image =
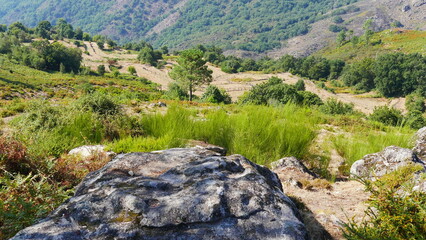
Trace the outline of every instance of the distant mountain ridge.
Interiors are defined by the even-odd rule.
[[[388,28],[392,22],[398,21],[408,28],[426,30],[426,0],[404,0],[396,2],[391,0],[338,0],[311,0],[289,1],[265,0],[105,0],[76,0],[0,0],[0,23],[8,24],[19,21],[34,27],[40,20],[48,20],[54,22],[59,18],[64,18],[75,26],[93,34],[103,34],[121,42],[130,41],[147,40],[157,47],[165,45],[175,49],[181,49],[200,44],[215,44],[233,54],[255,56],[267,54],[273,56],[288,53],[295,55],[307,55],[327,45],[337,35],[328,30],[334,17],[340,16],[346,21],[337,24],[360,33],[364,20],[371,17],[375,23],[375,30],[382,30]]]

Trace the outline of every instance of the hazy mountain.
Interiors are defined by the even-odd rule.
[[[318,49],[327,44],[327,40],[334,39],[336,34],[328,30],[331,24],[360,32],[365,19],[373,17],[376,30],[388,29],[392,22],[398,21],[406,27],[424,29],[426,28],[425,12],[426,0],[403,0],[399,1],[385,0],[290,0],[286,1],[270,0],[118,0],[77,0],[0,0],[0,23],[9,24],[18,20],[33,27],[41,20],[48,20],[54,23],[59,18],[64,18],[75,26],[80,27],[93,34],[104,34],[122,42],[143,39],[150,41],[155,46],[166,45],[173,48],[184,48],[198,44],[214,44],[236,54],[246,54],[267,52],[271,55],[286,53],[302,55]],[[345,21],[337,24],[333,22],[337,15]]]

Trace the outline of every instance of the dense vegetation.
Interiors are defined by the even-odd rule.
[[[295,36],[306,34],[310,29],[310,24],[322,19],[329,17],[327,14],[331,10],[357,1],[348,0],[336,2],[328,0],[324,1],[309,1],[311,0],[285,2],[275,1],[262,1],[258,0],[250,1],[233,0],[225,2],[220,0],[209,1],[195,0],[191,0],[181,11],[181,15],[176,24],[166,30],[157,36],[153,36],[149,38],[155,41],[155,45],[159,46],[163,45],[174,46],[189,47],[198,43],[209,43],[213,41],[219,46],[226,49],[230,48],[260,52],[276,48],[281,46],[282,41]],[[193,21],[196,19],[203,19],[199,21]]]
[[[116,40],[126,41],[133,40],[148,39],[157,47],[165,45],[172,47],[186,48],[199,43],[209,43],[214,42],[224,49],[240,49],[261,52],[281,46],[282,41],[294,36],[305,34],[310,30],[310,24],[325,18],[358,10],[355,8],[349,8],[345,6],[357,1],[355,0],[334,1],[330,0],[318,1],[308,0],[287,2],[258,0],[248,1],[236,0],[226,1],[216,0],[212,1],[190,0],[180,9],[176,8],[177,4],[182,2],[177,0],[161,1],[150,0],[146,1],[137,0],[127,1],[121,6],[115,1],[98,1],[88,0],[75,2],[70,0],[22,1],[12,2],[4,0],[0,0],[2,7],[0,11],[0,22],[10,23],[14,21],[20,21],[34,27],[39,21],[47,20],[56,24],[57,18],[63,18],[93,34],[108,34]],[[157,24],[172,14],[178,17],[176,23],[166,27],[164,31],[158,34],[149,31]]]
[[[178,81],[170,85],[169,91],[159,91],[156,85],[136,76],[134,67],[130,66],[127,74],[120,74],[117,70],[107,73],[104,65],[99,65],[96,72],[81,66],[81,51],[66,47],[58,42],[49,43],[46,39],[72,38],[76,45],[83,39],[92,39],[103,49],[107,43],[109,49],[115,48],[115,42],[103,36],[91,36],[62,20],[56,26],[42,20],[33,30],[19,23],[0,27],[0,117],[17,116],[7,124],[0,121],[0,239],[6,239],[48,213],[71,195],[74,187],[88,172],[98,169],[109,160],[102,153],[87,160],[65,154],[72,148],[89,144],[105,144],[114,152],[146,151],[185,146],[193,140],[203,141],[227,148],[230,154],[239,153],[257,163],[266,165],[285,156],[295,156],[301,159],[317,174],[330,180],[340,176],[348,176],[348,170],[352,163],[367,154],[377,152],[390,145],[410,148],[414,130],[426,125],[424,100],[425,94],[426,58],[420,54],[391,53],[350,63],[316,56],[297,58],[288,55],[276,60],[265,58],[258,61],[223,55],[220,47],[200,45],[195,49],[178,52],[177,64],[171,72]],[[214,86],[208,86],[201,97],[192,96],[192,87],[211,81],[211,73],[205,65],[207,61],[217,65],[227,72],[259,71],[274,72],[288,71],[303,77],[315,80],[325,88],[325,82],[330,80],[333,84],[341,83],[362,91],[376,90],[384,96],[407,96],[406,106],[407,114],[388,107],[378,107],[368,116],[354,110],[354,106],[334,99],[323,101],[316,95],[305,90],[304,80],[300,80],[294,86],[283,83],[282,79],[274,77],[263,83],[255,86],[232,105],[230,97],[225,91]],[[377,211],[369,211],[370,220],[358,225],[351,223],[346,226],[346,234],[349,239],[405,239],[412,235],[424,236],[424,194],[414,192],[401,197],[397,193],[403,180],[412,173],[408,170],[374,183],[364,182],[372,195],[370,203]],[[139,52],[137,61],[161,67],[163,57],[169,50],[164,47],[156,51],[148,42],[126,43],[124,49]],[[334,177],[328,170],[330,158],[329,149],[335,149],[346,161]],[[319,128],[339,129],[322,143],[323,152],[312,150]],[[144,101],[163,99],[170,106],[164,111],[152,107]],[[410,222],[407,228],[401,228],[401,219]],[[33,40],[34,36],[45,40]]]

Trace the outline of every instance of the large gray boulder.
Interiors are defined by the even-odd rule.
[[[291,200],[283,194],[281,184],[276,174],[265,168],[255,164],[240,155],[225,156],[207,149],[200,148],[174,149],[149,153],[134,153],[119,155],[101,169],[87,175],[77,188],[74,196],[38,223],[19,232],[13,239],[64,239],[71,240],[94,239],[282,239],[289,240],[308,239],[304,224],[300,220],[298,212]]]

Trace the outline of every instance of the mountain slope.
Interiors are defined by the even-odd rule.
[[[14,1],[0,0],[0,23],[9,24],[18,20],[33,27],[40,21],[46,19],[53,22],[62,17],[77,27],[81,27],[92,34],[104,34],[122,42],[143,39],[150,41],[155,47],[166,45],[175,49],[185,48],[198,44],[214,44],[225,49],[228,53],[240,55],[266,53],[273,57],[288,53],[295,55],[307,55],[325,46],[335,38],[336,34],[327,30],[335,16],[341,16],[345,21],[338,26],[354,29],[357,34],[361,34],[363,22],[369,18],[373,18],[375,30],[383,30],[390,27],[391,22],[399,21],[408,29],[426,29],[426,0],[403,0],[396,2],[392,0],[339,0],[295,0],[289,1],[267,0],[118,0],[99,1],[95,0],[18,0]]]

